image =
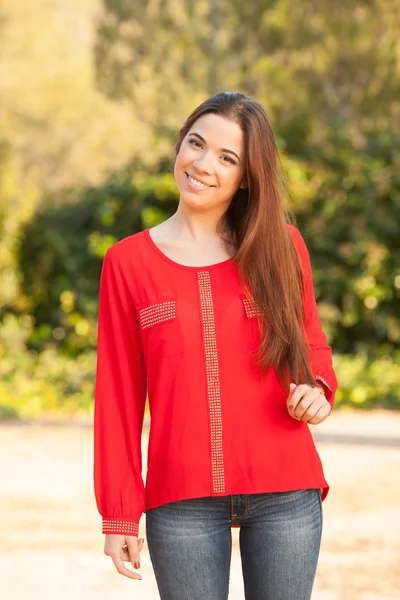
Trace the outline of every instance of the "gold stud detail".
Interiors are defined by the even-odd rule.
[[[211,286],[210,275],[208,271],[198,272],[198,279],[204,339],[204,344],[206,367],[207,388],[209,407],[211,434],[211,458],[213,491],[216,493],[225,491],[225,482],[223,448],[221,399],[220,390],[220,380],[215,327],[214,311]]]
[[[249,297],[243,296],[242,295],[242,299],[244,306],[247,318],[252,318],[262,314],[262,310],[261,312],[259,305],[252,299],[247,298]]]
[[[164,302],[152,304],[139,310],[139,317],[142,329],[145,329],[158,324],[162,322],[170,320],[176,317],[176,301],[167,301]]]
[[[115,520],[103,519],[102,524],[102,533],[106,533],[104,534],[115,532],[122,534],[138,535],[139,525],[135,522]]]

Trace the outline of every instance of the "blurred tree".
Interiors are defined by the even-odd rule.
[[[28,340],[30,347],[40,351],[50,340],[68,354],[73,355],[96,345],[96,327],[98,292],[102,260],[108,247],[120,239],[162,221],[177,205],[177,191],[171,174],[150,175],[131,171],[113,176],[102,188],[89,188],[61,192],[48,197],[46,202],[21,232],[18,248],[18,269],[22,276],[21,291],[25,307],[33,317],[36,325]]]
[[[336,152],[326,157],[326,147],[311,149],[305,161],[284,158],[284,166],[297,207],[298,225],[304,236],[311,255],[316,296],[325,331],[336,352],[346,353],[357,352],[370,358],[391,355],[400,347],[400,238],[398,233],[400,218],[400,141],[392,137],[370,136],[362,149],[355,149],[347,133],[332,129],[330,141]],[[19,245],[19,270],[22,276],[25,301],[39,328],[48,323],[50,329],[43,328],[44,339],[35,332],[35,343],[40,347],[45,339],[52,338],[54,329],[63,328],[70,351],[85,347],[88,338],[76,336],[77,318],[88,319],[92,324],[96,318],[98,287],[101,261],[106,249],[116,241],[164,220],[175,211],[179,195],[171,172],[154,174],[133,169],[112,179],[104,187],[65,193],[52,199],[23,230]],[[93,334],[90,343],[96,344]]]
[[[113,170],[123,168],[128,161],[140,158],[150,163],[155,161],[157,153],[147,142],[150,137],[144,124],[132,113],[131,104],[127,100],[111,101],[95,89],[92,50],[94,34],[94,17],[101,9],[100,0],[88,0],[83,3],[78,0],[38,0],[30,5],[28,13],[25,0],[0,3],[0,283],[0,317],[7,309],[21,311],[26,308],[26,299],[19,295],[20,275],[16,269],[14,255],[20,227],[27,222],[46,196],[47,191],[53,192],[68,186],[101,185]],[[57,198],[62,202],[65,196],[61,193]]]
[[[291,196],[299,217],[299,224],[307,239],[315,269],[318,300],[323,299],[322,312],[330,338],[338,352],[358,351],[384,355],[400,345],[398,312],[400,263],[398,225],[399,220],[400,48],[400,0],[350,0],[334,5],[329,1],[254,0],[247,3],[237,0],[226,0],[129,2],[104,0],[105,11],[99,28],[96,49],[98,79],[101,89],[115,98],[128,97],[156,133],[156,139],[166,139],[167,157],[172,155],[177,131],[184,117],[197,103],[218,90],[239,90],[260,99],[270,114],[289,179]]]
[[[141,135],[145,133],[138,119],[134,119],[130,106],[126,101],[112,102],[97,92],[94,86],[94,73],[91,49],[94,29],[93,21],[101,6],[98,0],[88,0],[83,3],[78,0],[53,0],[38,0],[30,6],[29,17],[26,12],[26,3],[22,0],[2,4],[3,26],[0,41],[0,115],[1,135],[8,142],[24,168],[34,167],[40,177],[41,185],[51,189],[58,189],[66,185],[99,184],[112,170],[122,167],[140,147],[140,137],[132,144],[136,124]]]
[[[305,236],[312,258],[317,299],[323,299],[319,312],[337,352],[360,352],[367,357],[390,356],[400,347],[400,174],[400,137],[386,133],[367,134],[362,147],[357,147],[345,124],[342,129],[330,127],[326,145],[309,149],[304,175],[310,187],[315,187],[311,200],[298,209],[298,223]]]
[[[347,0],[333,6],[329,0],[319,2],[280,0],[254,0],[245,4],[240,0],[154,0],[150,2],[103,0],[105,11],[100,17],[96,54],[97,76],[101,89],[114,98],[129,97],[136,109],[157,133],[172,139],[184,116],[201,100],[219,90],[238,90],[255,96],[268,108],[289,151],[299,153],[310,144],[324,144],[327,127],[342,121],[351,122],[355,131],[400,129],[399,108],[400,86],[400,0]]]
[[[329,1],[254,0],[246,3],[238,0],[104,0],[36,1],[26,18],[26,3],[16,0],[0,8],[0,128],[0,312],[31,313],[35,320],[28,342],[39,351],[49,339],[72,353],[94,344],[100,260],[110,243],[167,217],[176,207],[177,193],[171,171],[177,134],[187,114],[208,95],[220,90],[239,90],[256,97],[268,109],[290,185],[290,193],[313,260],[317,299],[329,338],[337,351],[387,355],[400,345],[398,300],[400,291],[399,220],[400,0],[347,0],[335,6]],[[111,172],[121,170],[121,174],[106,181]]]

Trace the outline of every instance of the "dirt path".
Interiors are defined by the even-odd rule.
[[[103,554],[103,537],[92,489],[92,430],[90,426],[78,425],[2,424],[0,428],[0,466],[1,470],[0,503],[0,597],[21,600],[52,600],[55,594],[61,600],[113,600],[128,596],[137,600],[155,600],[159,598],[146,544],[142,553],[142,581],[131,581],[119,575],[108,557]],[[400,414],[377,411],[364,414],[352,411],[344,413],[337,411],[324,423],[311,429],[323,463],[326,477],[331,486],[329,496],[323,504],[324,514],[323,538],[313,600],[378,600],[400,598]],[[232,531],[234,546],[231,568],[230,600],[244,599],[238,542],[239,529]],[[140,536],[144,536],[145,514],[141,522]],[[143,449],[145,454],[147,441],[144,436]]]

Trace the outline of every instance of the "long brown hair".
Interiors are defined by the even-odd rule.
[[[245,94],[234,92],[221,92],[207,99],[189,115],[179,133],[179,138],[175,148],[177,154],[183,140],[197,119],[204,114],[211,113],[221,116],[239,124],[243,132],[245,145],[245,178],[248,188],[237,190],[226,212],[218,223],[217,232],[228,244],[229,240],[223,237],[227,230],[236,250],[234,257],[246,295],[259,307],[263,307],[257,316],[261,341],[255,357],[263,377],[273,365],[282,385],[288,390],[290,378],[297,384],[301,383],[316,384],[310,365],[310,349],[304,328],[305,318],[303,307],[303,296],[305,289],[305,279],[300,259],[289,232],[288,224],[295,225],[295,218],[290,206],[283,203],[285,186],[283,171],[272,128],[265,110],[259,102]]]

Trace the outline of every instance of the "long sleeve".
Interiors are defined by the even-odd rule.
[[[327,344],[327,340],[320,321],[318,313],[313,284],[311,261],[307,247],[301,234],[297,228],[292,228],[295,234],[293,240],[298,251],[303,268],[306,282],[306,289],[304,297],[305,321],[305,328],[311,351],[311,367],[315,379],[323,384],[326,398],[333,408],[335,395],[338,385],[336,375],[333,368],[332,357],[332,348]]]
[[[147,379],[140,342],[136,313],[128,283],[127,273],[122,269],[123,257],[116,244],[108,250],[104,258],[100,281],[96,380],[94,410],[94,488],[97,507],[102,519],[102,533],[138,536],[140,518],[145,509],[145,492],[142,474],[141,438],[147,389]]]

